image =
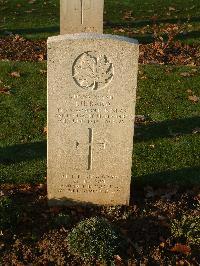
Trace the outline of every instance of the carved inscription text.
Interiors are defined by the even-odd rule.
[[[129,120],[134,119],[128,115],[128,111],[124,107],[120,108],[121,107],[115,107],[114,102],[114,97],[110,95],[100,96],[92,96],[92,98],[88,95],[70,95],[70,101],[66,101],[66,106],[61,107],[57,109],[57,114],[58,120],[64,124],[68,124],[70,123],[75,124],[79,124],[86,123],[92,125],[101,122],[105,123],[124,124],[127,119]],[[69,103],[70,102],[70,107]]]
[[[58,192],[60,192],[60,193],[64,190],[66,190],[71,193],[107,193],[119,193],[121,190],[119,186],[116,185],[119,184],[119,177],[117,176],[103,175],[96,176],[92,175],[88,175],[84,177],[78,174],[76,175],[67,175],[67,174],[62,176],[63,183],[61,184]]]

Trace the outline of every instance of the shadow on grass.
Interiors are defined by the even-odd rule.
[[[114,23],[110,21],[106,21],[104,28],[106,30],[125,27],[126,28],[130,28],[130,33],[128,33],[128,37],[133,38],[137,38],[138,42],[142,44],[146,44],[154,42],[154,38],[153,34],[137,34],[133,33],[132,35],[131,31],[132,29],[137,28],[143,27],[147,25],[153,26],[154,25],[164,23],[171,23],[175,24],[178,23],[195,22],[200,22],[200,17],[193,17],[188,20],[188,18],[170,19],[158,19],[146,20],[126,21],[128,22],[124,21],[118,23]],[[176,40],[183,41],[190,39],[196,39],[200,37],[200,32],[198,31],[194,31],[190,32],[176,35]],[[165,38],[167,37],[166,34],[163,34],[162,37]]]
[[[200,123],[200,117],[193,117],[191,118],[180,119],[174,120],[169,120],[158,123],[154,122],[146,122],[149,124],[142,124],[136,127],[134,142],[143,142],[153,140],[160,138],[168,138],[186,134],[192,134],[194,129],[199,127]],[[200,168],[195,165],[194,166],[186,168],[175,170],[169,169],[163,172],[155,173],[139,176],[134,173],[134,165],[133,168],[133,179],[132,177],[133,186],[132,184],[133,190],[135,186],[142,187],[150,185],[155,187],[158,186],[164,186],[169,183],[173,184],[177,184],[183,187],[198,185],[200,184]],[[5,165],[9,165],[25,161],[38,160],[46,159],[46,141],[32,143],[24,144],[19,144],[11,146],[0,148],[0,164]]]
[[[116,22],[108,21],[104,22],[104,29],[106,30],[110,28],[123,27],[139,28],[147,25],[151,25],[163,23],[172,23],[176,24],[177,23],[194,22],[200,22],[200,17],[191,17],[190,19],[186,18],[179,18],[159,19],[149,19],[130,21],[122,21]],[[45,33],[56,33],[60,31],[60,30],[59,26],[49,26],[45,27],[31,28],[27,28],[11,29],[13,28],[4,29],[0,30],[0,35],[5,35],[5,31],[11,32],[14,34],[24,34]],[[198,32],[193,32],[191,37],[195,38],[199,37],[199,32],[197,31]],[[145,41],[147,38],[151,36],[152,35],[149,35],[145,36],[141,36],[141,42],[144,37]]]
[[[194,39],[199,39],[200,37],[200,31],[190,31],[192,32],[187,32],[178,34],[175,38],[176,41],[183,41],[183,42],[187,40]],[[138,40],[140,44],[147,44],[151,43],[155,41],[155,36],[154,38],[153,34],[146,34],[138,35],[134,33],[132,34],[130,33],[128,37],[132,38],[136,38]],[[166,40],[169,38],[166,34],[162,34],[163,39]],[[192,43],[193,45],[195,44],[193,43]]]
[[[60,30],[59,26],[53,26],[51,27],[35,28],[29,28],[13,29],[8,29],[0,30],[0,35],[5,35],[6,32],[11,32],[13,34],[26,34],[43,33],[56,33],[60,31]]]
[[[40,142],[24,144],[19,144],[11,146],[3,147],[5,148],[0,148],[0,164],[7,165],[8,165],[25,161],[30,161],[36,159],[45,159],[46,157],[46,152],[47,148],[46,141],[42,141]]]
[[[183,41],[187,39],[191,39],[200,38],[200,31],[190,31],[192,32],[187,32],[183,34],[182,32],[182,34],[178,34],[176,37],[177,40],[183,40]]]
[[[144,141],[154,140],[160,138],[173,138],[173,137],[185,135],[192,134],[199,128],[200,122],[200,117],[196,116],[197,117],[186,118],[182,119],[168,120],[161,122],[155,122],[147,121],[147,124],[142,124],[136,125],[135,129],[135,133],[134,142],[136,143]]]
[[[140,189],[145,187],[146,186],[151,186],[155,188],[166,187],[167,184],[173,185],[177,185],[181,188],[185,189],[186,188],[191,188],[195,186],[200,186],[200,167],[196,166],[192,167],[184,168],[181,169],[175,170],[168,170],[161,172],[155,173],[139,176],[134,176],[134,170],[133,172],[131,190],[131,194],[134,195],[134,192],[136,188]]]
[[[144,20],[126,21],[119,22],[117,23],[109,21],[105,22],[105,28],[125,27],[131,27],[135,28],[144,26],[149,25],[151,25],[163,23],[171,23],[175,24],[177,23],[194,22],[200,22],[200,17],[191,17],[190,19],[186,18],[178,18],[160,19],[148,19]]]

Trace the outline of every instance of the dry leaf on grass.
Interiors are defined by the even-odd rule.
[[[116,266],[120,265],[118,266],[123,265],[125,264],[122,264],[122,258],[118,255],[116,255],[114,256],[115,264]]]
[[[190,88],[189,90],[188,88],[187,93],[192,94],[193,92]]]
[[[126,11],[125,12],[123,16],[123,19],[128,20],[126,19],[130,20],[128,19],[134,19],[132,13],[132,11],[128,10]]]
[[[185,77],[189,77],[193,74],[186,72],[182,72],[184,73],[180,73],[180,76]]]
[[[9,95],[11,94],[9,90],[11,88],[0,87],[0,94],[4,94]]]
[[[44,59],[44,55],[43,54],[39,54],[38,57],[38,58],[39,61],[43,61]]]
[[[145,115],[136,115],[135,118],[135,123],[142,123],[146,122],[147,118]]]
[[[195,128],[194,130],[193,128],[192,134],[196,134],[200,133],[200,128]]]
[[[175,11],[176,9],[175,8],[170,6],[169,9],[169,11]]]
[[[149,147],[153,149],[155,148],[155,145],[154,144],[150,144]]]
[[[192,95],[188,96],[188,99],[194,103],[197,103],[199,101],[199,97],[195,95]]]
[[[43,129],[43,133],[46,134],[47,134],[47,127],[44,127]]]
[[[40,73],[42,74],[46,74],[47,72],[47,70],[40,69]]]
[[[13,77],[18,78],[21,76],[19,72],[15,71],[13,72],[12,72],[9,74]]]
[[[121,28],[117,30],[119,31],[117,32],[121,32],[121,33],[125,32],[125,30]]]
[[[161,244],[160,242],[160,247],[163,248],[164,248],[166,244],[164,243],[166,242],[162,242]]]

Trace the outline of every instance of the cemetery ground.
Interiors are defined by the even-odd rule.
[[[46,36],[58,34],[59,1],[1,1],[5,9],[1,10],[0,47],[0,174],[0,265],[85,265],[89,264],[81,258],[71,255],[68,249],[67,237],[74,226],[86,218],[97,216],[105,217],[112,225],[117,227],[127,243],[126,250],[121,249],[114,259],[116,265],[199,265],[200,261],[199,253],[200,177],[200,140],[199,136],[200,126],[199,86],[200,82],[199,53],[199,1],[163,1],[161,10],[158,1],[148,0],[141,4],[141,1],[119,1],[106,1],[105,22],[105,32],[119,34],[140,39],[141,43],[136,112],[131,193],[131,206],[101,207],[95,206],[85,207],[51,208],[47,206],[46,183],[46,43]],[[94,260],[91,264],[100,265]]]

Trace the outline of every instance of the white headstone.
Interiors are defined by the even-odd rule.
[[[84,32],[88,32],[103,33],[103,16],[104,4],[104,0],[60,0],[60,33],[63,34],[77,33]]]
[[[95,34],[74,34],[48,38],[48,197],[51,205],[78,203],[108,204],[112,205],[129,204],[132,160],[135,108],[138,65],[139,46],[136,40],[118,36]]]

